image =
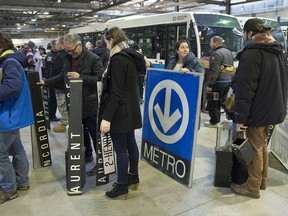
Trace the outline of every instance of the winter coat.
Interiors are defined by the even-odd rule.
[[[220,66],[223,64],[225,64],[233,66],[233,56],[231,52],[227,49],[221,46],[217,48],[212,52],[209,63],[209,80],[208,87],[212,88],[214,86],[215,82],[231,82],[232,75],[227,73],[224,73],[220,72]]]
[[[184,57],[183,62],[183,68],[187,68],[188,69],[192,72],[195,72],[204,73],[204,68],[199,59],[191,52],[186,56]],[[169,69],[173,70],[175,67],[178,61],[179,57],[177,52],[175,52],[175,54],[169,62],[166,68]]]
[[[130,132],[138,128],[142,128],[142,123],[140,107],[138,99],[137,88],[137,83],[139,67],[145,66],[145,61],[142,55],[138,53],[132,49],[128,48],[121,51],[115,54],[111,57],[107,72],[108,73],[107,80],[103,84],[103,90],[101,96],[101,101],[100,106],[99,117],[100,123],[102,119],[112,122],[111,123],[110,133],[121,133]]]
[[[83,48],[81,53],[78,59],[78,64],[79,66],[77,71],[80,75],[80,77],[83,81],[82,100],[82,119],[89,117],[97,115],[98,111],[98,100],[97,81],[100,81],[104,70],[103,66],[99,57],[93,53]],[[56,86],[57,83],[64,83],[65,75],[67,78],[67,72],[71,71],[71,64],[72,60],[70,55],[67,55],[64,60],[62,71],[62,73],[52,78],[45,80],[45,86]]]
[[[110,53],[109,49],[105,48],[107,47],[100,47],[102,46],[92,49],[92,52],[100,57],[104,68],[105,69],[107,68],[110,55]]]
[[[25,127],[34,123],[34,118],[33,114],[31,101],[29,88],[24,69],[22,65],[26,65],[26,60],[25,56],[23,52],[16,52],[14,53],[8,54],[0,58],[0,66],[3,71],[3,76],[2,80],[0,84],[0,132],[10,131],[19,129]]]
[[[283,122],[286,115],[287,99],[287,89],[288,81],[287,77],[288,69],[284,51],[281,46],[275,43],[255,43],[246,47],[238,54],[239,64],[236,75],[236,80],[235,103],[234,107],[235,113],[235,118],[236,122],[250,126],[257,127],[277,124]]]

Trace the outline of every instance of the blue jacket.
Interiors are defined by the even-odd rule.
[[[187,68],[188,69],[192,72],[195,72],[204,73],[204,68],[199,59],[197,59],[195,55],[191,52],[186,56],[184,57],[183,62],[183,68]],[[173,70],[177,63],[179,58],[177,53],[175,51],[175,54],[169,62],[166,68],[169,69]]]
[[[23,68],[20,64],[25,65],[25,57],[22,52],[18,52],[14,53],[8,54],[0,58],[0,66],[3,71],[3,78],[0,84],[0,132],[10,131],[18,129],[25,127],[34,123],[34,118],[33,114],[31,101],[29,88],[25,73]]]

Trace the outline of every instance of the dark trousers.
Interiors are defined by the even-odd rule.
[[[49,100],[48,104],[49,112],[49,118],[52,119],[56,118],[57,102],[54,90],[54,87],[49,87]]]
[[[139,152],[135,137],[134,131],[130,132],[124,133],[110,133],[113,143],[116,154],[117,162],[117,183],[122,184],[127,184],[128,182],[128,165],[129,167],[129,173],[134,174],[138,174]]]
[[[86,157],[92,156],[93,150],[92,146],[91,145],[90,137],[92,138],[93,146],[96,154],[97,144],[97,123],[96,125],[97,120],[97,116],[90,116],[92,117],[87,117],[83,119],[82,118],[82,122],[84,131],[83,137],[84,135],[85,158]]]
[[[221,110],[220,111],[221,106],[226,112],[226,108],[225,104],[231,83],[230,82],[224,83],[218,83],[216,82],[212,89],[213,92],[218,92],[219,94],[219,100],[208,100],[207,106],[206,109],[208,110],[210,118],[210,123],[212,124],[216,124],[220,122]]]

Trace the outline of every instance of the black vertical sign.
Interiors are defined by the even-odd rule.
[[[31,134],[31,136],[36,136],[36,138],[31,140],[35,140],[38,142],[34,145],[36,145],[38,150],[39,150],[39,154],[41,166],[44,167],[48,166],[52,164],[50,149],[49,142],[45,120],[45,112],[44,112],[42,96],[41,87],[36,84],[39,80],[39,73],[37,72],[29,72],[27,73],[30,90],[32,104],[35,122],[33,126],[35,130],[35,134]]]
[[[96,185],[98,186],[109,183],[109,175],[104,173],[104,167],[102,154],[103,154],[102,144],[104,137],[99,130],[97,138],[98,139],[97,146],[97,159],[96,166],[97,170],[96,177]]]
[[[45,117],[45,121],[47,128],[48,129],[50,130],[51,129],[50,125],[49,114],[49,106],[50,92],[48,87],[44,86],[42,88],[43,99],[44,109]],[[44,67],[42,67],[42,75],[43,79],[47,79],[48,78],[46,68]],[[45,61],[43,59],[42,62],[43,60],[43,65],[45,65]]]
[[[70,195],[82,195],[82,190],[84,186],[86,181],[85,170],[85,158],[83,142],[82,117],[82,85],[83,81],[80,79],[70,79],[70,101],[69,118],[68,141],[68,148],[65,155],[66,157],[66,181],[68,193]]]
[[[44,109],[45,117],[45,123],[47,127],[47,129],[51,130],[49,129],[51,129],[50,125],[49,114],[49,88],[44,86],[43,86],[42,90],[43,98]]]

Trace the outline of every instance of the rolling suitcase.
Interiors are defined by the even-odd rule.
[[[231,175],[233,162],[232,157],[233,159],[233,153],[231,149],[232,139],[232,127],[231,123],[227,122],[223,122],[217,129],[216,146],[215,150],[216,158],[215,171],[214,186],[217,187],[228,187],[229,189],[231,182],[232,178]]]

